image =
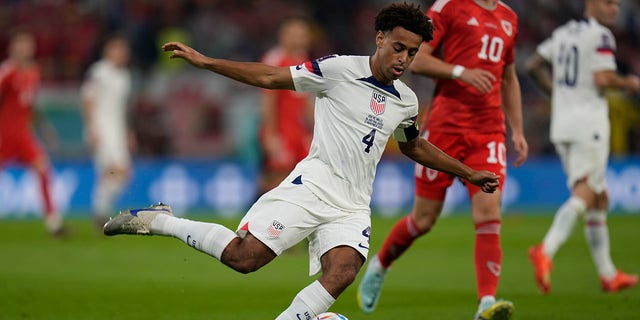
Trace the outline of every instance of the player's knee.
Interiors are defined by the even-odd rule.
[[[243,274],[247,274],[258,270],[274,258],[275,254],[268,252],[263,252],[243,243],[245,241],[234,241],[236,242],[231,242],[223,252],[220,261],[229,267],[238,272]]]
[[[343,264],[336,268],[333,268],[324,272],[322,277],[325,279],[322,281],[328,283],[332,293],[339,293],[346,289],[349,285],[355,281],[357,274],[359,270],[359,266],[354,265],[350,264]]]
[[[431,214],[427,213],[417,210],[412,213],[411,217],[419,235],[422,235],[429,232],[433,228],[436,223],[437,219],[437,214]]]
[[[235,252],[237,253],[225,254],[223,257],[222,262],[234,270],[238,272],[243,274],[247,274],[258,270],[262,265],[258,261],[258,260],[248,255],[241,252]]]

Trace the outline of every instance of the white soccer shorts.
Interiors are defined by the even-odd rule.
[[[250,209],[239,224],[237,232],[240,237],[245,237],[247,230],[254,236],[270,248],[278,255],[300,242],[305,238],[309,240],[310,276],[318,273],[321,269],[320,259],[323,254],[338,246],[348,246],[354,248],[365,260],[368,254],[371,225],[370,215],[363,213],[355,213],[342,211],[331,206],[321,200],[300,182],[293,183],[287,179],[277,187],[262,196]]]
[[[595,193],[600,193],[606,190],[606,182],[605,178],[609,154],[609,142],[602,139],[589,141],[579,142],[555,143],[555,149],[560,158],[565,172],[567,176],[567,187],[572,190],[576,182],[586,177],[588,184]]]

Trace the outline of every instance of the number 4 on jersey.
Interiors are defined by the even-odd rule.
[[[370,151],[370,149],[373,145],[376,132],[376,129],[372,129],[368,134],[363,137],[361,141],[366,145],[366,148],[363,150],[367,153],[371,152]]]

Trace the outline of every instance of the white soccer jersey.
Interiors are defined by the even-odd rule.
[[[598,23],[595,18],[578,20],[573,20],[557,28],[550,37],[538,46],[537,52],[553,65],[552,115],[551,120],[551,140],[555,143],[601,139],[608,141],[610,134],[607,100],[603,93],[594,85],[593,75],[595,71],[616,70],[616,65],[614,56],[615,48],[615,40],[610,30]]]
[[[370,212],[369,205],[376,168],[389,138],[392,134],[397,141],[406,141],[405,132],[415,132],[415,121],[418,111],[418,101],[415,93],[399,80],[394,81],[392,85],[387,86],[379,82],[373,77],[368,56],[340,56],[332,55],[290,68],[296,90],[316,93],[314,135],[308,156],[297,165],[290,177],[301,177],[302,182],[322,200],[339,209],[350,212]]]
[[[94,102],[94,114],[92,126],[98,139],[96,154],[97,162],[108,162],[118,164],[128,164],[128,159],[126,114],[131,87],[131,81],[130,74],[126,68],[118,68],[105,61],[99,61],[90,68],[85,82],[82,87],[82,93],[83,97],[90,99]]]

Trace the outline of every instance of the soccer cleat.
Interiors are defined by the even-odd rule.
[[[551,286],[550,276],[552,268],[552,262],[543,251],[542,243],[538,245],[529,248],[529,258],[534,268],[535,272],[535,280],[538,287],[542,294],[547,294],[550,292]]]
[[[357,291],[357,302],[361,310],[366,313],[372,313],[374,310],[378,302],[382,286],[387,270],[383,268],[378,259],[376,254],[370,261]]]
[[[159,214],[163,214],[173,216],[171,207],[162,203],[158,203],[147,208],[139,209],[130,209],[120,213],[105,223],[103,229],[104,234],[109,236],[121,234],[133,234],[150,235],[151,233],[150,229],[152,220]]]
[[[504,300],[497,300],[489,303],[485,305],[481,305],[479,308],[480,310],[476,313],[475,320],[506,320],[510,319],[513,314],[515,308],[512,302]]]
[[[630,288],[636,285],[638,281],[638,274],[626,274],[618,270],[612,280],[607,280],[603,278],[600,279],[603,291],[612,293],[617,292],[623,289]]]

